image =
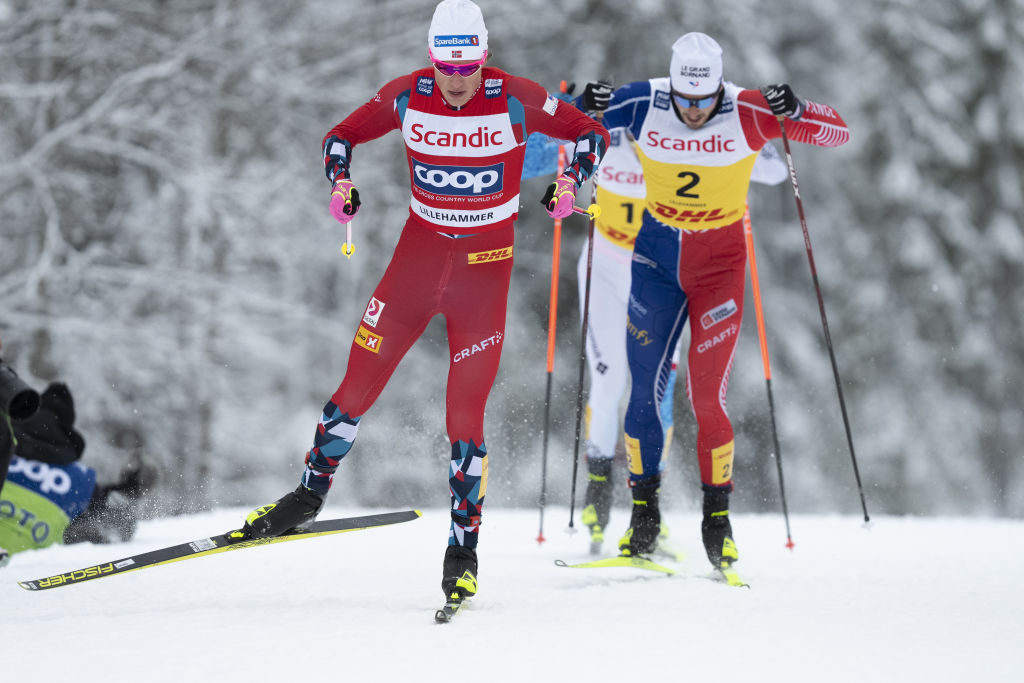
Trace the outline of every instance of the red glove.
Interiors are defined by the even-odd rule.
[[[577,187],[574,179],[564,173],[549,185],[541,201],[549,215],[553,218],[564,218],[572,214]]]
[[[336,220],[343,224],[350,222],[354,217],[361,204],[358,191],[350,180],[343,179],[335,181],[330,202],[330,211]]]

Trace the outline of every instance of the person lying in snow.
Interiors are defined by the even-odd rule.
[[[73,399],[69,388],[64,383],[52,383],[39,396],[39,408],[29,419],[11,420],[5,411],[0,414],[10,458],[4,479],[0,481],[0,567],[9,560],[10,555],[28,549],[41,548],[57,543],[93,542],[98,543],[130,541],[136,529],[138,500],[153,483],[154,476],[151,468],[136,464],[126,468],[118,482],[110,485],[98,485],[95,470],[79,462],[85,448],[85,440],[74,427],[75,415]]]

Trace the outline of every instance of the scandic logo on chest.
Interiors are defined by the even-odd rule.
[[[736,139],[726,138],[718,134],[713,134],[709,137],[687,139],[663,135],[658,131],[647,131],[645,142],[645,146],[666,150],[689,152],[722,153],[738,151]]]
[[[450,130],[436,130],[420,123],[414,123],[410,128],[409,140],[414,143],[420,143],[428,147],[449,148],[479,148],[500,147],[506,144],[505,136],[507,132],[501,129],[492,129],[487,126],[477,126],[475,130],[470,131]]]

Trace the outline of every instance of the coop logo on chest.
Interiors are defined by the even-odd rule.
[[[496,193],[502,190],[504,164],[500,163],[488,166],[474,167],[446,166],[429,164],[413,159],[413,181],[416,186],[430,193],[452,196],[478,196]]]
[[[432,77],[418,77],[416,89],[418,93],[430,97],[432,94],[435,82]]]
[[[490,78],[485,80],[484,85],[486,98],[494,98],[500,96],[502,89],[503,79],[494,79]]]
[[[363,322],[370,326],[375,328],[386,304],[372,296],[371,299],[364,313]]]

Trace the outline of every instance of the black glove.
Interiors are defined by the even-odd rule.
[[[584,109],[588,111],[601,112],[605,111],[609,104],[613,90],[611,83],[603,81],[591,82],[587,83],[581,97]]]
[[[796,96],[788,84],[765,85],[761,90],[773,113],[777,116],[784,116],[791,119],[799,119],[804,111],[804,105]]]

